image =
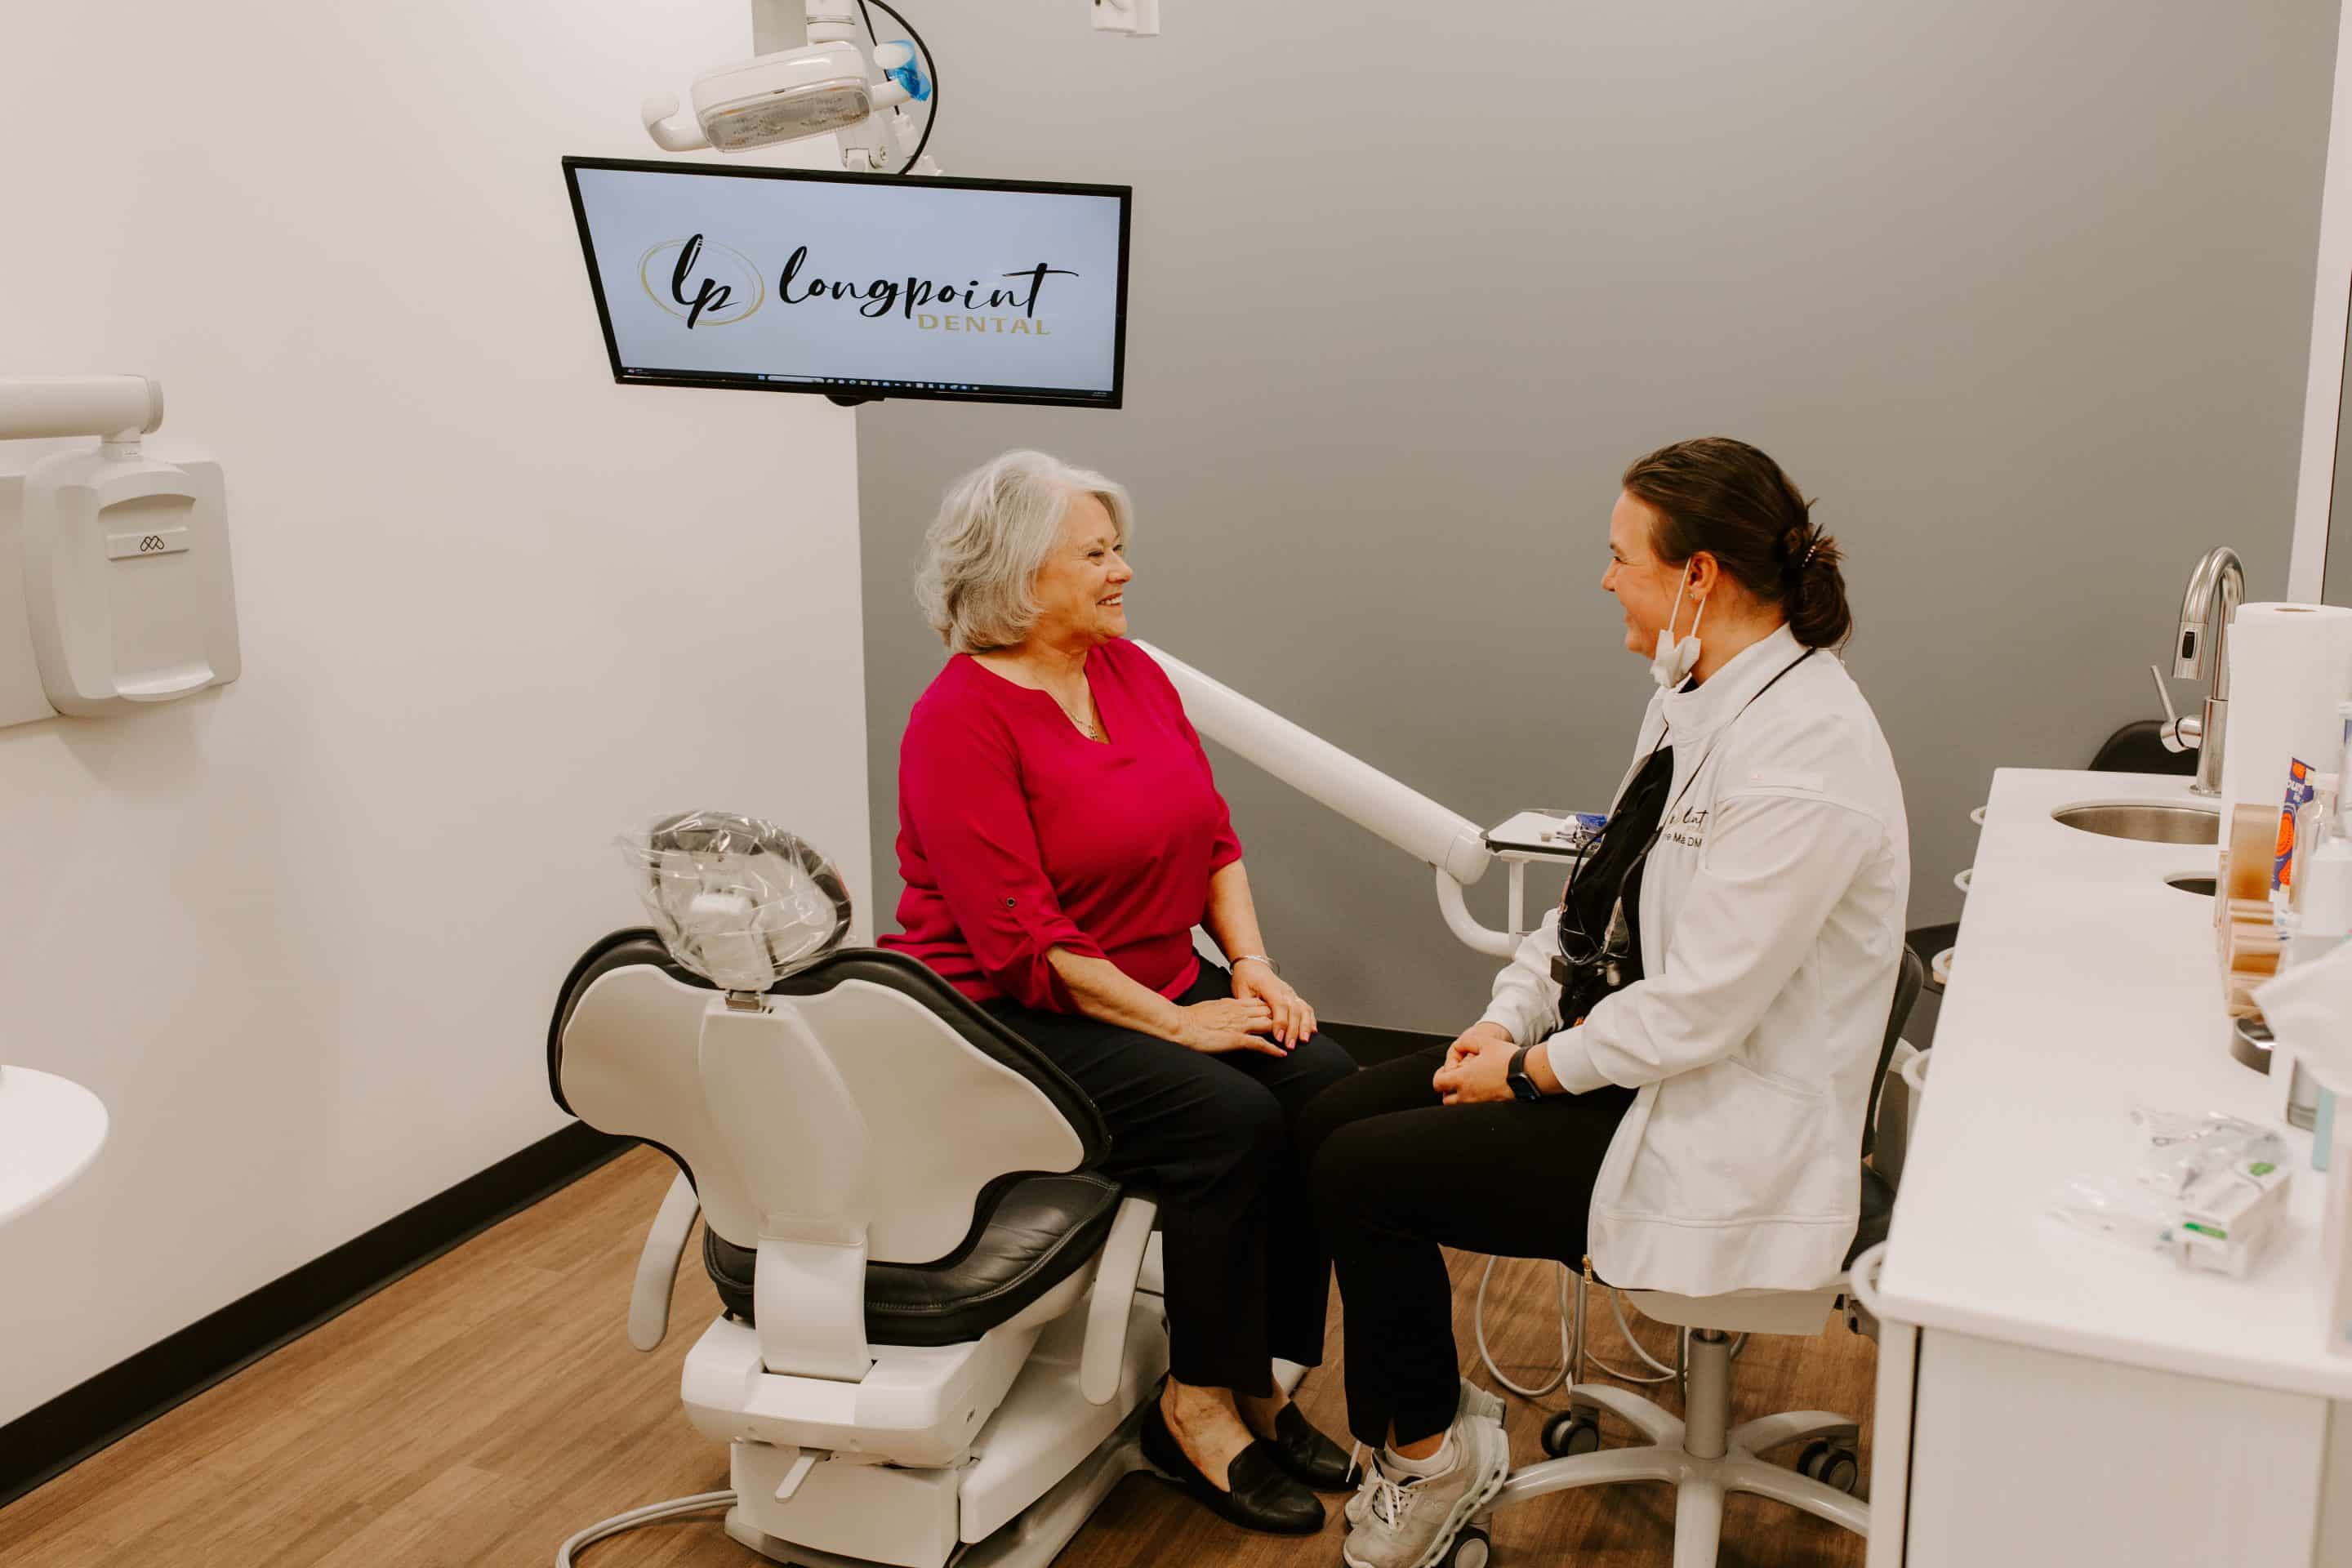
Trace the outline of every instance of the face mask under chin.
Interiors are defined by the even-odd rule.
[[[1654,654],[1650,669],[1657,685],[1670,689],[1680,685],[1690,674],[1700,656],[1699,628],[1707,603],[1700,598],[1692,630],[1677,642],[1669,640],[1688,581],[1687,568],[1678,583],[1676,597],[1666,626],[1657,635]]]

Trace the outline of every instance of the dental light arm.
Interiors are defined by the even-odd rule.
[[[1476,825],[1152,645],[1134,643],[1159,663],[1176,687],[1195,728],[1283,782],[1435,868],[1439,904],[1451,931],[1474,950],[1502,957],[1517,952],[1517,941],[1508,933],[1483,927],[1470,916],[1461,893],[1482,878],[1494,858]]]

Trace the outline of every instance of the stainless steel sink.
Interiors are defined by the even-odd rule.
[[[2094,834],[2138,841],[2179,845],[2217,845],[2219,838],[2217,808],[2162,804],[2096,804],[2074,806],[2053,812],[2053,819],[2063,825]]]
[[[2182,873],[2166,877],[2165,881],[2168,886],[2187,893],[2210,898],[2215,895],[2217,887],[2217,877],[2189,873]]]

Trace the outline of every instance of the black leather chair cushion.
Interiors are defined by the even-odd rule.
[[[2161,721],[2150,719],[2127,723],[2117,730],[2100,746],[2089,766],[2089,771],[2142,773],[2190,777],[2197,772],[2200,757],[2197,752],[2172,752],[2161,742]]]
[[[1861,1254],[1888,1238],[1895,1190],[1865,1163],[1861,1170],[1860,1218],[1854,1241],[1845,1260],[1849,1267]]]
[[[957,1253],[931,1265],[869,1263],[866,1272],[866,1332],[870,1343],[935,1347],[968,1342],[1009,1320],[1067,1278],[1095,1255],[1108,1234],[1121,1192],[1115,1183],[1083,1172],[1025,1177],[1003,1188],[972,1239]],[[705,1227],[705,1263],[729,1313],[753,1322],[754,1251],[722,1238]]]

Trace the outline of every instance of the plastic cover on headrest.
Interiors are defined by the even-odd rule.
[[[764,820],[724,812],[698,811],[660,819],[642,834],[625,835],[620,842],[640,874],[639,893],[653,923],[673,959],[726,991],[763,992],[779,980],[820,960],[840,945],[850,925],[852,902],[840,873],[829,859],[797,837]]]

